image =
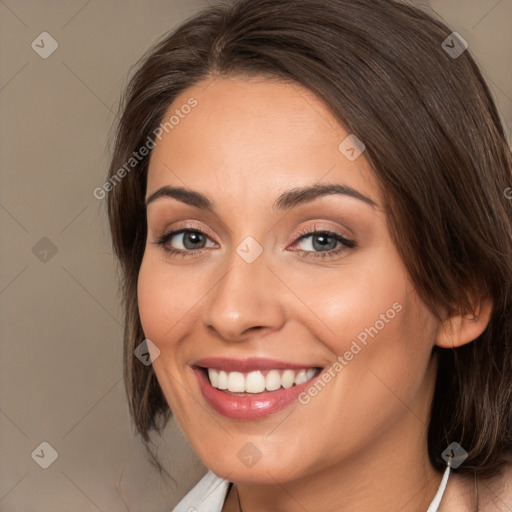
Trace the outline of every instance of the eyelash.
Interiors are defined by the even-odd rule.
[[[311,251],[297,250],[296,252],[302,253],[303,257],[310,258],[331,258],[336,256],[347,249],[351,249],[357,247],[357,243],[349,239],[334,231],[324,229],[314,225],[313,230],[309,229],[304,229],[299,231],[297,241],[303,240],[303,239],[313,235],[321,235],[333,238],[342,244],[338,249],[332,249],[328,251]],[[193,250],[180,250],[165,245],[176,235],[184,233],[197,233],[207,238],[209,238],[205,232],[197,228],[190,227],[168,232],[163,234],[153,243],[162,247],[169,255],[186,257],[193,253],[197,256],[202,253],[205,248]]]
[[[353,240],[348,239],[339,233],[328,229],[326,229],[314,224],[313,229],[309,228],[305,228],[299,231],[297,241],[303,240],[303,239],[313,235],[323,235],[332,238],[341,243],[341,246],[336,249],[332,249],[327,251],[311,251],[297,250],[297,252],[302,253],[303,257],[310,258],[322,258],[322,259],[335,257],[347,249],[352,249],[357,247],[357,243]]]

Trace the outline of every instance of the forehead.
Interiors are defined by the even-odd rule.
[[[168,109],[162,122],[169,122],[152,152],[148,175],[148,194],[160,187],[170,184],[209,191],[215,197],[230,196],[244,197],[244,201],[261,200],[263,195],[277,195],[279,190],[289,188],[291,183],[297,187],[325,181],[342,183],[370,194],[378,201],[379,195],[375,176],[363,154],[352,162],[338,147],[351,135],[335,118],[324,103],[308,90],[296,84],[263,78],[209,78],[181,93]]]

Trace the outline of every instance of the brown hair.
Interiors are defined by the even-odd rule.
[[[108,180],[153,136],[175,96],[209,76],[265,76],[298,83],[314,92],[329,107],[340,123],[362,140],[384,196],[388,222],[395,243],[419,295],[437,316],[436,305],[447,305],[470,313],[472,296],[491,296],[493,303],[492,317],[484,333],[471,343],[456,349],[435,348],[440,360],[431,413],[428,442],[430,459],[439,471],[446,465],[440,453],[455,440],[470,454],[457,471],[487,476],[497,474],[512,457],[512,205],[503,192],[512,185],[511,154],[490,92],[468,50],[454,58],[441,45],[451,31],[443,23],[412,6],[388,0],[234,0],[205,9],[167,35],[143,57],[124,93]],[[134,348],[145,339],[137,306],[137,279],[146,241],[145,198],[149,153],[108,189],[108,212],[114,250],[119,262],[125,314],[124,353],[124,377],[132,418],[147,447],[150,430],[160,432],[172,415],[151,366],[145,366],[133,356]]]

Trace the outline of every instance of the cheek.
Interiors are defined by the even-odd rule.
[[[408,278],[407,272],[396,251],[388,246],[381,250],[373,250],[367,259],[360,258],[354,268],[341,268],[337,273],[327,272],[322,275],[317,271],[310,274],[303,273],[294,277],[294,292],[307,303],[308,308],[296,308],[295,313],[300,324],[304,325],[330,351],[332,359],[331,368],[339,378],[334,379],[340,398],[353,406],[372,403],[377,407],[379,401],[387,400],[395,393],[409,401],[422,384],[429,362],[437,325],[433,316],[419,298]],[[339,364],[333,368],[336,360]]]
[[[137,288],[139,313],[145,336],[155,342],[160,343],[165,319],[165,312],[167,308],[163,299],[166,295],[161,282],[158,278],[158,274],[154,265],[151,265],[146,256],[144,256],[138,276],[138,284]],[[173,308],[168,311],[175,311]]]
[[[436,323],[432,315],[420,301],[402,269],[390,267],[385,272],[379,267],[366,273],[340,279],[338,283],[325,281],[322,295],[323,299],[310,304],[312,310],[322,313],[321,322],[310,314],[307,321],[309,328],[333,354],[330,367],[333,376],[326,385],[311,386],[308,391],[309,395],[302,398],[319,439],[336,439],[340,431],[352,442],[324,456],[335,459],[345,452],[364,445],[369,439],[378,438],[380,432],[405,417],[417,422],[417,418],[427,419],[430,388],[429,363],[436,327]],[[321,425],[316,424],[319,417],[324,419]],[[332,431],[332,425],[337,425],[336,432]]]
[[[200,285],[193,286],[187,285],[182,272],[165,272],[165,266],[152,255],[145,253],[138,276],[138,304],[140,317],[145,336],[155,343],[162,350],[178,342],[179,334],[183,329],[183,323],[179,320],[189,321],[189,316],[193,316],[192,306],[198,299]]]
[[[187,394],[183,400],[181,393],[185,385],[181,380],[179,369],[188,358],[187,349],[187,343],[180,342],[185,339],[185,333],[198,321],[194,319],[194,306],[199,300],[200,285],[190,286],[190,278],[182,272],[170,272],[162,260],[152,253],[145,253],[138,276],[137,290],[139,314],[145,337],[153,342],[160,349],[160,354],[153,362],[153,369],[168,403],[181,425],[188,423],[183,415],[188,410],[187,403]]]
[[[363,343],[376,336],[394,330],[404,317],[405,304],[413,293],[404,266],[392,246],[384,245],[380,248],[375,248],[351,260],[334,271],[330,269],[322,273],[316,268],[293,274],[283,269],[284,280],[293,284],[294,292],[309,308],[295,308],[296,313],[300,315],[299,322],[306,325],[310,331],[336,354],[342,354],[350,348],[352,340],[359,339]]]

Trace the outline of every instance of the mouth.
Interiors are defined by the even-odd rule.
[[[208,358],[197,361],[192,365],[192,369],[196,376],[200,390],[206,402],[216,411],[224,416],[234,419],[245,420],[256,420],[277,412],[299,401],[299,395],[312,385],[324,368],[319,366],[311,366],[266,359],[253,358],[244,360],[239,360],[219,358]]]
[[[208,380],[211,386],[218,390],[225,391],[231,394],[241,396],[271,392],[281,389],[286,389],[306,383],[315,377],[322,371],[322,367],[308,367],[299,369],[279,368],[246,372],[234,371],[227,371],[216,368],[211,368],[196,366],[202,372]]]

